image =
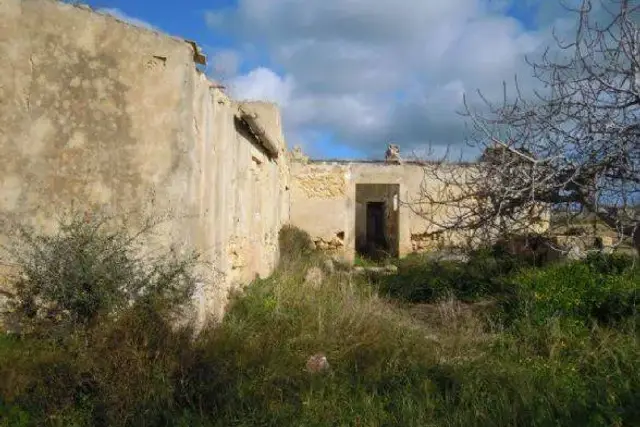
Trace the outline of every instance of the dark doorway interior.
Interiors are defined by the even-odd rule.
[[[389,248],[389,244],[385,235],[386,224],[385,217],[385,202],[366,202],[366,241],[377,249],[387,252]]]
[[[356,249],[359,254],[368,258],[376,260],[388,257],[397,257],[399,246],[399,213],[397,200],[399,193],[399,184],[356,184]]]

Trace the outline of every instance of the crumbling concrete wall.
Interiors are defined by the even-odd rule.
[[[449,232],[436,236],[427,235],[438,229],[433,223],[443,223],[444,219],[454,214],[452,206],[436,206],[425,204],[420,192],[426,191],[437,198],[449,197],[456,192],[455,188],[444,189],[443,183],[429,177],[433,174],[425,173],[425,169],[433,165],[407,162],[403,163],[331,161],[309,161],[301,157],[302,160],[294,160],[291,165],[292,176],[291,193],[292,202],[291,213],[291,223],[309,232],[319,249],[335,251],[350,261],[355,257],[356,225],[356,184],[398,184],[400,189],[399,198],[399,255],[404,256],[412,252],[427,251],[450,245],[459,245],[468,241],[468,236],[461,232]],[[449,170],[443,173],[464,174],[469,166],[451,165]],[[541,229],[548,227],[548,223],[540,225]]]
[[[355,254],[356,214],[356,184],[400,184],[400,200],[405,200],[418,193],[424,174],[423,170],[420,166],[408,164],[343,162],[322,162],[292,162],[291,167],[292,173],[291,196],[292,200],[291,215],[291,223],[311,233],[312,238],[321,249],[331,249],[344,255],[348,260],[352,260]],[[414,214],[408,206],[400,203],[399,255],[403,256],[413,251],[411,236],[424,231],[425,222]]]
[[[309,232],[316,245],[320,249],[342,252],[348,247],[355,246],[355,227],[351,214],[355,215],[355,198],[350,196],[350,187],[351,177],[348,165],[340,164],[324,164],[291,162],[291,223],[296,226]]]
[[[273,271],[279,259],[278,232],[289,219],[289,168],[279,112],[275,105],[261,102],[241,103],[232,100],[219,89],[208,90],[208,81],[202,77],[194,125],[199,150],[191,154],[197,157],[201,165],[199,188],[198,223],[194,231],[196,238],[195,247],[208,254],[213,266],[213,278],[207,281],[200,295],[201,311],[221,314],[230,288],[247,283],[257,277],[265,277]],[[270,154],[255,137],[255,131],[239,118],[238,106],[257,115],[264,130],[278,143],[277,158]]]
[[[70,208],[115,215],[125,215],[133,228],[150,216],[165,216],[156,233],[159,237],[155,243],[180,250],[195,249],[201,251],[211,267],[198,297],[202,312],[220,315],[229,286],[269,273],[277,261],[277,232],[288,219],[288,166],[279,113],[275,105],[260,103],[241,104],[255,113],[281,155],[268,153],[246,123],[238,117],[240,104],[231,100],[196,70],[193,45],[181,40],[127,24],[84,8],[49,0],[0,0],[0,198],[1,240],[11,222],[23,221],[49,231],[55,228],[57,215]]]

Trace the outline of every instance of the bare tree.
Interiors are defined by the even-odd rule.
[[[503,101],[498,104],[491,102],[479,91],[482,108],[472,108],[466,98],[464,114],[471,124],[469,144],[480,149],[482,156],[463,173],[453,173],[444,160],[425,168],[425,182],[431,182],[412,206],[439,230],[467,230],[472,234],[490,228],[499,231],[502,224],[511,232],[527,229],[531,221],[542,220],[540,206],[577,214],[586,211],[619,233],[620,238],[633,237],[634,244],[640,252],[639,202],[640,197],[640,2],[631,0],[602,0],[597,11],[606,13],[606,20],[595,19],[593,0],[583,0],[579,8],[569,9],[577,15],[576,36],[566,43],[554,33],[557,49],[548,49],[535,61],[527,60],[542,88],[532,96],[523,95],[516,77],[514,92],[509,96],[505,84]],[[460,188],[455,197],[431,192],[434,180],[441,183],[441,189]],[[458,214],[439,216],[422,207],[431,205],[453,209]]]

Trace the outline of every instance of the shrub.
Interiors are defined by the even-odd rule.
[[[591,267],[595,271],[601,274],[611,274],[616,275],[623,274],[632,270],[637,267],[637,262],[632,255],[621,253],[616,253],[608,254],[601,252],[590,252],[583,262]]]
[[[547,267],[543,269],[528,269],[510,279],[509,293],[501,302],[502,310],[509,324],[517,319],[524,318],[536,324],[544,324],[547,319],[559,316],[577,319],[585,323],[596,321],[605,324],[614,324],[636,313],[638,296],[640,285],[640,269],[632,267],[628,259],[600,254],[582,261],[560,264]]]
[[[179,307],[190,299],[196,279],[191,270],[197,261],[196,254],[180,258],[170,254],[149,258],[143,257],[141,239],[149,229],[132,236],[124,229],[107,230],[106,221],[86,221],[76,216],[61,220],[58,232],[52,235],[41,234],[31,228],[20,227],[18,238],[10,250],[21,273],[14,283],[15,296],[10,303],[23,324],[47,334],[94,326],[107,317],[115,316],[135,303],[152,304],[170,311]]]
[[[307,232],[291,225],[285,225],[279,232],[279,246],[281,265],[292,264],[308,258],[315,253],[315,246],[311,238]]]
[[[495,258],[500,260],[505,265],[509,265],[513,271],[517,268],[536,266],[541,267],[548,264],[557,259],[559,254],[553,248],[553,244],[547,237],[539,235],[512,235],[501,238],[488,249],[489,254]]]
[[[420,255],[416,255],[408,257],[399,263],[399,274],[383,279],[379,285],[382,292],[391,297],[411,302],[433,302],[451,296],[463,301],[474,301],[480,298],[497,294],[503,291],[503,278],[515,269],[516,265],[511,259],[496,257],[490,251],[484,250],[471,253],[468,262],[445,260],[430,260]]]
[[[180,256],[170,254],[151,257],[142,256],[142,243],[138,239],[151,230],[146,229],[132,237],[123,229],[107,230],[104,222],[88,222],[73,218],[61,224],[59,233],[52,235],[43,235],[22,227],[19,245],[11,249],[22,271],[15,284],[16,296],[12,302],[26,329],[18,337],[0,337],[0,416],[12,425],[150,425],[171,424],[182,415],[175,405],[186,360],[192,351],[193,330],[188,326],[178,327],[173,315],[181,313],[190,297],[197,278],[193,271],[198,257],[194,255]]]

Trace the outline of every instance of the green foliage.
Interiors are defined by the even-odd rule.
[[[510,279],[511,285],[510,292],[502,301],[503,314],[510,320],[525,318],[529,321],[542,324],[550,317],[566,317],[576,319],[586,324],[593,321],[603,324],[613,324],[636,315],[640,289],[640,268],[634,267],[631,258],[615,256],[597,255],[588,258],[584,261],[560,264],[541,269],[528,269]]]
[[[498,336],[486,358],[497,358],[499,364],[515,368],[517,375],[527,379],[519,391],[512,390],[519,398],[531,393],[523,403],[545,412],[528,414],[530,418],[520,425],[564,425],[587,426],[636,425],[640,422],[640,412],[636,403],[640,393],[639,379],[640,351],[635,330],[614,330],[596,325],[587,326],[579,320],[563,317],[549,317],[541,326],[523,318],[511,328],[511,332]]]
[[[349,283],[335,278],[329,279],[322,289],[313,289],[286,275],[277,274],[268,280],[256,282],[241,299],[235,301],[223,325],[202,339],[192,382],[193,394],[199,408],[220,408],[221,425],[376,425],[380,423],[395,425],[424,425],[428,420],[431,383],[427,374],[428,364],[415,364],[416,360],[430,361],[435,356],[429,347],[422,346],[419,331],[403,328],[395,314],[371,294],[371,290],[362,283]],[[320,350],[326,354],[333,370],[327,375],[314,376],[304,371],[306,359]],[[302,271],[308,266],[298,265]]]
[[[23,326],[51,334],[55,331],[72,331],[78,328],[93,327],[106,317],[115,316],[136,303],[161,305],[167,308],[176,308],[190,299],[196,279],[191,272],[198,258],[194,255],[179,258],[169,254],[146,259],[141,256],[142,246],[140,239],[148,233],[149,229],[142,230],[137,236],[131,236],[123,229],[108,230],[106,221],[86,221],[75,215],[62,221],[57,232],[53,235],[41,234],[30,228],[20,227],[18,237],[10,250],[21,273],[14,284],[15,296],[12,302],[16,313],[21,319]]]
[[[60,224],[59,231],[52,235],[36,233],[32,228],[20,228],[19,238],[10,249],[21,272],[15,282],[15,297],[11,302],[22,327],[19,336],[0,339],[0,412],[4,425],[157,425],[175,417],[171,409],[183,350],[189,352],[192,330],[175,325],[175,316],[189,301],[197,278],[193,271],[198,259],[196,255],[178,256],[168,253],[145,258],[141,238],[149,236],[152,228],[146,228],[133,237],[123,228],[108,226],[107,221],[86,221],[74,216]]]
[[[279,231],[279,244],[281,264],[284,265],[290,265],[305,259],[313,255],[315,251],[313,241],[307,232],[291,225],[286,225]]]
[[[558,254],[554,248],[554,243],[544,236],[538,235],[523,235],[518,234],[505,236],[500,239],[488,249],[488,253],[493,257],[500,260],[504,265],[508,265],[513,270],[524,267],[543,267],[551,263]]]
[[[607,274],[616,275],[623,274],[634,270],[637,275],[639,265],[637,260],[632,255],[620,253],[606,254],[596,252],[594,253],[590,253],[584,261],[584,263],[588,265],[597,272],[601,274]]]
[[[361,255],[356,255],[355,260],[354,258],[353,264],[354,266],[369,267],[374,267],[383,264],[382,262],[378,262],[371,259],[367,257],[365,257]]]
[[[500,299],[504,322],[493,329],[477,317],[468,316],[442,301],[426,306],[439,316],[426,322],[416,320],[403,305],[380,298],[366,279],[339,272],[326,278],[321,287],[303,283],[307,268],[322,264],[311,250],[305,258],[296,252],[307,246],[299,246],[271,278],[258,280],[234,298],[224,321],[194,337],[192,329],[175,327],[156,304],[135,304],[81,332],[58,339],[32,335],[0,338],[0,426],[144,426],[167,425],[190,426],[349,426],[640,426],[640,347],[638,343],[636,311],[624,312],[621,295],[637,290],[638,270],[627,261],[614,257],[590,258],[583,262],[522,270],[488,252],[475,253],[467,263],[432,263],[416,257],[401,261],[401,272],[409,280],[413,270],[420,276],[407,290],[428,282],[419,299],[435,300],[451,293],[470,300],[489,295]],[[308,356],[323,351],[332,367],[326,373],[314,374],[304,371]],[[394,282],[401,297],[401,282]]]
[[[381,292],[391,297],[410,302],[433,302],[451,296],[463,301],[472,301],[501,292],[504,286],[503,277],[515,270],[516,265],[510,258],[496,257],[488,250],[472,253],[468,262],[445,260],[427,260],[421,255],[414,255],[400,261],[398,275],[383,279],[379,285]]]
[[[24,425],[66,425],[100,426],[125,425],[150,426],[169,423],[174,417],[176,394],[182,378],[182,359],[187,357],[191,349],[191,330],[172,327],[162,315],[144,306],[137,306],[113,321],[80,336],[68,337],[63,341],[30,337],[8,341],[0,354],[4,363],[0,366],[0,397],[5,403],[6,417]]]

